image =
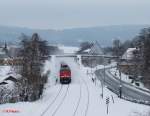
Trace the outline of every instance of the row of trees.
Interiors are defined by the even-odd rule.
[[[118,39],[116,39],[113,41],[113,45],[112,47],[108,47],[104,49],[106,53],[108,52],[115,56],[119,56],[121,57],[125,51],[129,48],[137,48],[138,50],[138,54],[136,53],[138,56],[133,58],[135,59],[133,60],[141,61],[142,63],[139,67],[135,67],[140,69],[135,69],[139,71],[140,71],[140,73],[143,77],[143,82],[150,87],[150,75],[149,77],[150,73],[150,28],[145,28],[143,29],[142,29],[138,36],[137,36],[132,40],[128,40],[124,42],[122,42]],[[136,62],[138,66],[139,63],[140,62]],[[141,66],[142,64],[142,68]]]
[[[9,90],[5,85],[0,87],[0,103],[16,102],[21,101],[34,101],[38,99],[39,99],[43,92],[44,86],[44,85],[47,81],[47,74],[43,75],[42,74],[43,65],[46,57],[51,53],[53,52],[50,52],[57,49],[51,49],[50,45],[49,47],[47,41],[42,40],[37,33],[36,33],[32,35],[32,37],[27,36],[23,34],[22,35],[20,38],[21,38],[20,47],[18,53],[18,57],[22,58],[21,59],[21,63],[19,67],[20,68],[22,68],[18,71],[20,71],[21,79],[20,77],[16,83],[15,81],[13,88],[9,88]],[[17,66],[14,66],[14,68],[17,68]],[[54,48],[53,46],[52,48]]]
[[[150,87],[150,75],[149,77],[150,73],[150,28],[144,28],[137,37],[133,40],[134,46],[138,48],[140,53],[139,60],[140,58],[143,62],[143,65],[142,69],[141,69],[143,73],[142,72],[143,78],[144,83]]]
[[[133,41],[129,40],[127,40],[124,42],[120,41],[119,39],[115,39],[114,41],[113,39],[113,45],[110,47],[106,47],[102,49],[104,49],[104,53],[107,54],[107,53],[111,54],[115,56],[122,56],[125,51],[129,48],[133,48],[134,46]]]
[[[45,77],[42,77],[41,73],[41,69],[43,62],[42,63],[44,56],[49,56],[49,48],[47,42],[47,41],[40,40],[42,39],[37,35],[39,34],[35,33],[31,38],[27,36],[23,35],[22,38],[23,38],[21,42],[21,49],[19,53],[19,55],[22,59],[22,67],[21,74],[23,78],[20,81],[20,82],[22,86],[22,91],[21,96],[27,101],[33,101],[39,98],[43,91],[43,88],[45,83],[47,79],[45,75]]]

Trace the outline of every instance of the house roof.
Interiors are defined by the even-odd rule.
[[[1,82],[0,85],[5,85],[9,83],[6,82]]]
[[[6,52],[3,47],[0,47],[0,58],[5,59],[3,58],[8,58],[8,56]]]
[[[11,80],[9,81],[17,82],[17,79],[16,78],[12,76],[8,76],[5,80]]]
[[[132,53],[138,49],[136,48],[128,48],[124,54],[123,53],[122,59],[131,60],[134,58],[134,53]]]
[[[95,43],[92,44],[92,45],[85,49],[77,51],[81,54],[89,54],[96,55],[100,55],[104,54],[102,48],[101,49],[100,44],[99,46],[97,42]]]

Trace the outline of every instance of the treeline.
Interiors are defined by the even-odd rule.
[[[54,52],[59,52],[59,50],[58,48],[53,46],[49,46],[47,41],[41,39],[37,33],[34,33],[31,37],[23,34],[22,35],[20,38],[21,40],[19,46],[20,44],[20,47],[17,56],[18,57],[22,59],[22,62],[20,66],[18,67],[20,68],[19,72],[21,76],[21,78],[19,78],[15,84],[14,88],[8,89],[7,88],[4,84],[4,86],[0,86],[0,103],[16,102],[21,101],[34,101],[40,98],[43,92],[44,86],[47,81],[48,77],[48,73],[44,75],[43,74],[42,72],[43,68],[43,64],[50,54],[54,54]],[[16,68],[15,65],[14,68]]]
[[[48,44],[47,41],[41,40],[41,39],[36,32],[31,38],[24,35],[22,40],[21,41],[20,46],[21,44],[21,48],[19,52],[19,56],[22,57],[23,61],[22,64],[22,68],[21,73],[22,77],[20,81],[20,82],[22,86],[23,87],[19,87],[22,89],[21,97],[26,101],[33,101],[41,97],[39,96],[42,95],[43,91],[44,84],[47,82],[47,77],[42,77],[41,73],[41,69],[43,64],[43,60],[42,60],[44,56],[48,56],[50,51],[49,50]]]
[[[142,81],[150,88],[150,75],[149,77],[150,73],[150,28],[145,28],[143,29],[142,29],[140,33],[132,40],[128,40],[124,42],[122,42],[118,39],[116,39],[113,41],[113,45],[112,47],[108,47],[104,48],[105,53],[111,53],[113,55],[121,57],[128,48],[137,48],[138,52],[138,56],[134,58],[134,60],[141,61],[142,63],[142,68],[141,66],[138,68],[141,68],[136,70],[140,70],[141,73],[140,73],[143,77]],[[139,63],[140,62],[137,62],[137,66]]]
[[[133,41],[135,47],[139,49],[139,58],[142,62],[143,66],[139,68],[142,70],[143,80],[143,81],[150,89],[150,28],[146,28],[144,29],[140,32],[140,33]]]

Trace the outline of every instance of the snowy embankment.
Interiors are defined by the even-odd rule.
[[[119,98],[118,97],[118,96],[110,91],[105,87],[104,86],[103,95],[103,100],[101,96],[100,101],[101,102],[103,103],[99,104],[100,105],[100,109],[104,109],[105,113],[102,115],[104,116],[106,115],[106,98],[110,97],[109,98],[110,100],[109,109],[109,116],[121,116],[119,115],[124,116],[140,116],[140,115],[142,116],[147,113],[150,109],[150,107],[148,106],[138,104],[123,100]],[[86,68],[88,67],[84,68],[83,66],[83,69],[86,75],[87,71],[89,73],[88,76],[90,79],[95,78],[96,78],[95,74],[94,73],[95,69],[91,70],[91,68]],[[97,92],[99,91],[101,95],[102,93],[101,84],[99,80],[96,79],[95,86],[93,87],[96,91]],[[103,67],[104,69],[104,66],[98,66],[102,68]],[[102,112],[100,113],[102,114]]]
[[[123,73],[121,73],[121,80],[132,85],[133,86],[140,89],[150,92],[150,90],[145,87],[144,84],[138,81],[138,82],[135,82],[137,83],[140,85],[138,87],[135,83],[134,81],[134,83],[132,83],[132,79],[129,79],[129,75],[127,75]],[[109,73],[113,75],[114,76],[110,76],[112,77],[120,79],[119,70],[118,71],[116,67],[114,68],[112,68],[108,70]]]
[[[50,71],[49,78],[49,80],[45,87],[45,89],[43,95],[41,99],[35,102],[23,102],[11,104],[10,103],[6,104],[0,105],[0,116],[30,116],[28,115],[37,116],[101,116],[133,116],[139,116],[136,114],[143,114],[149,111],[150,107],[133,103],[119,99],[116,95],[111,92],[106,88],[104,88],[104,96],[102,100],[101,93],[101,83],[97,80],[96,79],[96,84],[92,82],[90,73],[86,73],[88,72],[86,71],[91,69],[80,66],[75,62],[73,58],[62,58],[56,59],[54,55],[51,60],[52,61],[47,61],[45,65],[44,72]],[[55,84],[55,80],[59,77],[59,70],[60,64],[63,60],[64,61],[71,67],[72,75],[72,83],[69,85],[62,85],[59,83]],[[110,101],[109,106],[109,114],[107,115],[106,110],[106,97],[109,97]],[[5,111],[8,109],[14,109],[18,111],[17,113],[9,113]],[[114,99],[114,104],[113,102]]]

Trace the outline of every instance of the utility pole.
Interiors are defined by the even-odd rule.
[[[119,97],[122,98],[122,84],[121,75],[120,66],[119,69],[119,78],[120,76],[119,80],[120,79],[119,92]]]
[[[103,70],[103,74],[102,78],[103,76],[101,84],[102,86],[102,99],[104,95],[105,80],[106,78],[106,72],[105,61],[105,59],[103,64],[104,66]]]
[[[104,64],[104,87],[105,85],[105,80],[106,74],[105,63]]]
[[[102,85],[101,89],[102,87],[102,94],[101,95],[103,99],[103,92],[104,94],[103,89],[103,82],[101,82],[101,87]]]

